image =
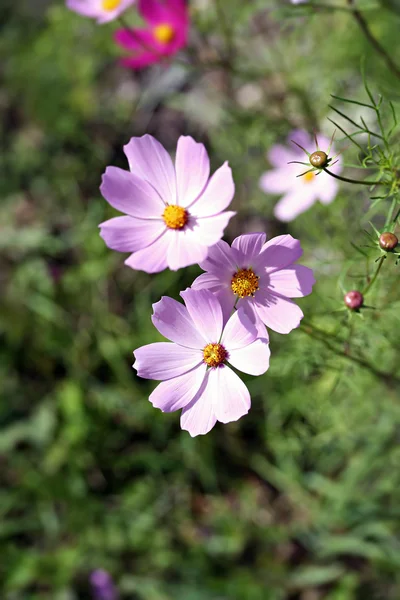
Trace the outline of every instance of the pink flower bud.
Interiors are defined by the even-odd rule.
[[[379,245],[383,250],[387,250],[388,251],[392,250],[397,246],[399,241],[397,237],[393,233],[389,232],[385,232],[380,235],[379,240]]]
[[[364,300],[362,293],[356,290],[352,290],[352,291],[347,292],[344,297],[344,301],[347,307],[352,310],[357,310],[361,308],[363,304]]]

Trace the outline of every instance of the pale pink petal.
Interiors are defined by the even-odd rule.
[[[99,15],[99,11],[97,7],[97,2],[94,0],[90,1],[86,0],[67,0],[66,5],[69,9],[75,12],[84,16],[92,17],[96,17]]]
[[[306,149],[308,152],[313,151],[316,147],[315,141],[313,137],[311,137],[309,133],[301,129],[292,130],[287,139],[288,147],[294,149],[294,152],[298,152],[299,156],[302,156],[305,162],[307,161],[307,157],[306,153],[301,150],[294,142]]]
[[[294,263],[302,256],[303,252],[299,241],[288,234],[275,237],[268,241],[263,246],[261,258],[268,273],[280,269],[282,269]]]
[[[231,202],[235,192],[235,188],[232,176],[232,171],[226,162],[216,171],[209,181],[207,186],[200,196],[190,207],[190,213],[196,217],[205,217],[215,215],[226,209]]]
[[[158,408],[164,412],[172,412],[176,410],[181,409],[191,402],[198,392],[206,374],[206,364],[203,363],[194,369],[178,377],[175,377],[159,384],[149,397],[150,401],[155,408]]]
[[[274,209],[274,214],[276,218],[284,222],[289,222],[296,218],[297,216],[306,211],[317,201],[315,190],[311,184],[304,184],[304,190],[300,189],[295,189],[283,197],[276,205]]]
[[[192,239],[206,246],[213,246],[222,238],[225,229],[232,217],[236,215],[236,212],[230,211],[226,211],[217,215],[201,218],[191,218],[188,224],[188,228],[192,231]]]
[[[190,265],[202,262],[206,258],[208,250],[207,246],[198,242],[194,237],[189,229],[182,230],[170,230],[171,242],[168,251],[167,262],[170,269],[175,270],[186,267]]]
[[[225,241],[221,240],[218,243],[208,249],[208,254],[206,260],[202,261],[199,266],[204,270],[214,272],[217,274],[229,272],[229,281],[236,271],[237,271],[240,255],[236,249],[232,248]]]
[[[151,185],[130,172],[116,167],[108,167],[103,175],[100,190],[103,196],[114,208],[131,216],[142,218],[155,218],[159,219],[162,215],[165,208],[164,204]]]
[[[135,361],[133,366],[137,371],[138,376],[146,379],[167,380],[181,375],[191,370],[203,362],[203,356],[201,351],[185,348],[172,343],[164,342],[156,342],[139,348],[134,351]]]
[[[150,273],[155,273],[164,270],[167,266],[167,255],[171,240],[168,229],[151,245],[143,249],[136,252],[125,260],[126,265],[133,269],[140,270]]]
[[[238,301],[237,307],[243,309],[245,313],[248,317],[253,325],[256,329],[257,333],[257,337],[264,340],[268,343],[269,339],[268,333],[265,324],[261,320],[256,311],[253,302],[253,298],[245,298]]]
[[[153,304],[153,311],[152,321],[154,325],[161,334],[168,339],[182,346],[195,349],[199,349],[204,348],[204,340],[197,330],[189,314],[187,309],[184,305],[169,297],[163,296],[159,302]]]
[[[215,294],[221,306],[223,314],[223,319],[224,323],[227,323],[232,314],[235,305],[236,297],[233,293],[230,287],[226,288],[224,288],[217,292]]]
[[[193,203],[203,191],[209,178],[210,166],[208,155],[206,150],[203,144],[195,142],[193,138],[189,136],[181,136],[178,141],[175,163],[176,176],[177,180],[177,199],[180,206],[186,207]]]
[[[230,354],[232,350],[238,349],[250,344],[257,338],[257,331],[241,307],[232,315],[225,326],[221,340],[221,343]]]
[[[150,183],[158,193],[164,202],[171,204],[176,204],[176,182],[174,166],[169,155],[162,145],[151,135],[147,134],[141,137],[132,137],[128,144],[123,147],[128,160],[131,172]]]
[[[207,390],[208,386],[208,378],[211,371],[210,369],[206,374],[199,392],[189,405],[185,406],[182,412],[180,421],[182,430],[187,430],[192,437],[199,435],[203,435],[209,432],[214,426],[217,420],[214,411],[212,394],[210,394],[210,390]]]
[[[232,247],[236,249],[243,254],[247,261],[251,261],[254,256],[258,256],[261,251],[262,247],[265,243],[266,237],[266,233],[248,233],[250,234],[245,234],[238,237],[232,242]]]
[[[100,234],[109,248],[122,252],[134,252],[151,244],[164,232],[166,228],[165,224],[162,220],[150,219],[140,219],[128,216],[122,216],[113,218],[99,225],[101,229]]]
[[[269,366],[270,351],[268,342],[264,339],[257,339],[252,343],[242,348],[229,351],[228,363],[237,369],[245,373],[256,376],[264,373],[268,370]]]
[[[221,305],[216,297],[209,290],[194,290],[189,288],[179,294],[184,300],[189,313],[195,325],[202,336],[206,343],[217,343],[221,336],[223,325],[223,317]]]
[[[310,268],[300,265],[294,265],[288,268],[279,270],[270,274],[269,279],[268,288],[272,291],[284,296],[290,297],[302,297],[311,293],[315,281],[312,270]]]
[[[193,282],[191,286],[192,289],[207,289],[214,293],[224,289],[224,285],[219,277],[215,274],[210,272],[206,272],[197,277]]]
[[[236,421],[244,415],[248,413],[251,405],[251,400],[249,392],[242,380],[227,366],[222,366],[209,371],[209,377],[206,389],[208,396],[213,399],[214,407],[214,412],[218,421],[225,423]]]
[[[288,191],[292,189],[294,185],[293,181],[289,175],[286,167],[277,169],[265,172],[261,177],[259,181],[259,186],[265,193],[276,194],[283,193]]]
[[[338,193],[338,189],[339,187],[337,182],[330,176],[325,173],[321,173],[320,178],[324,177],[323,182],[319,185],[318,192],[320,201],[324,204],[330,204],[336,197]]]
[[[268,161],[272,164],[271,165],[277,169],[284,167],[292,160],[298,160],[298,151],[296,151],[296,146],[292,143],[293,148],[278,144],[274,144],[267,154]]]
[[[304,315],[300,308],[289,299],[259,290],[256,294],[252,301],[253,306],[260,318],[266,326],[279,333],[286,334],[299,326],[300,322]]]

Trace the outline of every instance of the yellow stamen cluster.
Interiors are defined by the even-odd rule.
[[[158,25],[153,29],[153,33],[156,40],[161,43],[164,44],[171,42],[174,37],[175,33],[173,27],[167,23]]]
[[[248,269],[241,269],[236,272],[233,277],[231,281],[231,288],[234,293],[241,298],[249,296],[254,296],[259,286],[259,277],[253,272],[252,267]]]
[[[103,10],[107,11],[111,11],[110,12],[118,8],[121,3],[121,0],[102,0],[102,6]]]
[[[315,177],[316,176],[314,172],[308,172],[303,175],[303,179],[304,183],[309,183],[313,181]]]
[[[182,207],[175,205],[167,205],[164,211],[162,216],[167,227],[171,229],[182,229],[186,224],[188,220],[188,214],[186,210]]]
[[[206,364],[210,367],[217,367],[222,364],[227,357],[228,357],[228,353],[222,345],[218,343],[210,343],[204,348],[203,353],[203,359]]]

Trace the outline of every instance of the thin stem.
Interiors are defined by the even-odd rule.
[[[370,44],[375,50],[382,58],[385,62],[389,70],[400,80],[400,69],[398,65],[394,62],[386,50],[374,36],[371,31],[361,12],[356,8],[354,0],[347,0],[349,6],[352,10],[353,15],[364,35]]]
[[[391,203],[390,209],[387,216],[385,224],[385,228],[388,227],[392,219],[397,204],[397,200],[396,196],[394,196]]]
[[[384,262],[386,258],[386,255],[384,255],[379,259],[379,263],[377,268],[372,278],[368,284],[366,286],[362,292],[362,293],[365,297],[366,294],[371,288],[374,284],[378,276]]]
[[[366,185],[370,186],[375,185],[379,185],[383,183],[380,181],[366,181],[350,179],[345,177],[340,176],[330,171],[326,168],[323,168],[324,171],[331,176],[337,179],[348,183]]]

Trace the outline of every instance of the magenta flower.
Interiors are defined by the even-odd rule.
[[[96,19],[99,24],[108,22],[115,19],[121,15],[127,8],[133,4],[137,0],[67,0],[66,4],[69,9],[82,15]]]
[[[132,55],[122,59],[122,64],[133,69],[140,69],[158,62],[164,58],[176,54],[187,42],[189,23],[188,11],[185,0],[139,0],[138,9],[142,17],[147,24],[147,28],[137,29],[122,29],[117,31],[115,35],[115,42]]]
[[[90,582],[93,594],[93,600],[118,600],[118,594],[111,576],[108,572],[102,569],[97,569],[91,573],[90,578]]]
[[[265,233],[252,233],[237,237],[230,246],[222,240],[210,249],[207,259],[200,264],[201,268],[207,272],[199,276],[192,285],[192,289],[209,289],[217,296],[223,308],[224,315],[229,314],[235,304],[238,308],[242,308],[257,329],[259,338],[266,337],[265,325],[278,332],[286,334],[299,325],[303,315],[301,310],[290,298],[306,296],[311,293],[315,281],[311,269],[294,263],[302,256],[301,243],[290,235],[278,236],[265,243],[266,237]]]
[[[259,375],[266,372],[269,366],[270,351],[266,340],[257,339],[257,331],[240,308],[226,321],[223,317],[222,308],[217,298],[210,291],[188,289],[181,293],[186,306],[168,297],[164,297],[154,305],[153,323],[160,333],[173,342],[154,343],[137,349],[134,353],[136,361],[133,365],[140,377],[162,381],[152,393],[149,399],[153,406],[169,413],[182,408],[181,427],[193,436],[204,434],[211,430],[217,420],[226,423],[237,420],[249,411],[251,402],[247,387],[228,365],[251,375]]]
[[[234,212],[224,211],[230,203],[234,194],[234,184],[230,167],[225,162],[209,180],[210,165],[205,147],[188,136],[181,136],[178,141],[175,163],[175,168],[169,155],[162,145],[149,134],[139,138],[132,138],[124,148],[131,172],[114,167],[107,167],[100,190],[104,197],[112,206],[127,215],[113,218],[101,224],[101,235],[110,248],[123,252],[133,252],[125,262],[131,268],[153,273],[169,268],[175,270],[203,261],[207,257],[208,247],[217,243]]]
[[[292,220],[307,210],[319,199],[323,204],[330,204],[338,194],[338,183],[334,178],[323,172],[317,173],[311,172],[299,177],[298,175],[307,171],[307,167],[299,164],[287,164],[291,161],[298,161],[307,162],[307,155],[290,140],[295,141],[311,153],[316,149],[315,141],[304,131],[299,130],[292,132],[288,139],[289,146],[273,145],[267,156],[274,169],[264,173],[260,180],[260,187],[264,192],[274,194],[283,194],[282,199],[275,205],[274,214],[279,220],[287,222]],[[325,151],[329,148],[330,142],[325,136],[318,135],[319,147]],[[337,164],[328,168],[335,173],[341,173],[342,167],[340,160]]]

